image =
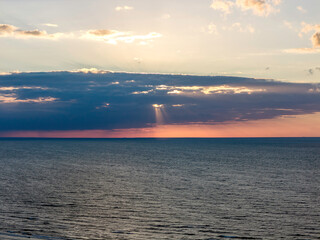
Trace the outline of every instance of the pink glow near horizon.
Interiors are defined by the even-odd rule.
[[[0,137],[24,137],[47,138],[154,138],[197,137],[195,138],[226,137],[320,137],[320,125],[318,124],[320,120],[320,113],[296,116],[287,116],[275,119],[262,120],[242,122],[232,122],[223,124],[211,125],[196,124],[188,125],[159,125],[148,128],[141,128],[106,130],[83,130],[61,131],[16,131],[0,132]]]

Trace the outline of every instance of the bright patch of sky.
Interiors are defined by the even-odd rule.
[[[183,1],[171,0],[154,1],[142,0],[111,0],[107,1],[99,0],[90,1],[78,0],[58,1],[46,0],[2,0],[0,4],[0,72],[67,70],[82,68],[93,68],[118,71],[176,73],[207,75],[220,75],[263,78],[300,82],[320,82],[320,71],[316,70],[320,67],[320,0],[303,1],[299,0],[188,0]]]

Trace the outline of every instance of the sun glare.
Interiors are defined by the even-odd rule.
[[[163,104],[153,104],[152,106],[155,108],[163,108]]]

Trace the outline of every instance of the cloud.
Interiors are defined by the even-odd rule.
[[[117,11],[127,11],[135,9],[134,8],[130,6],[125,6],[127,5],[123,6],[118,6],[114,9]]]
[[[311,54],[320,53],[320,49],[312,48],[294,48],[292,49],[287,49],[283,50],[284,53],[297,54]]]
[[[43,103],[56,101],[58,99],[51,97],[41,97],[34,99],[18,99],[16,96],[16,94],[0,94],[0,104],[6,104],[11,103],[9,104],[16,103]]]
[[[262,92],[266,90],[264,89],[258,89],[252,88],[252,89],[245,87],[235,87],[227,85],[211,86],[173,86],[159,85],[161,86],[156,86],[156,90],[168,90],[166,94],[177,94],[196,95],[203,94],[207,95],[214,94],[238,94],[245,93],[250,94],[256,92]]]
[[[69,72],[74,73],[78,73],[93,74],[103,74],[110,73],[110,71],[100,70],[99,70],[95,68],[81,68],[83,69],[79,69],[68,71]],[[65,72],[63,71],[54,71],[57,72]]]
[[[33,38],[54,40],[62,38],[85,39],[99,41],[103,41],[109,44],[118,44],[119,42],[128,43],[133,43],[138,41],[141,45],[145,45],[153,41],[152,40],[163,36],[159,33],[155,32],[151,32],[147,34],[143,35],[138,35],[132,32],[124,32],[115,30],[103,29],[95,29],[86,31],[82,31],[65,33],[52,33],[50,34],[45,31],[37,30],[39,29],[31,30],[22,30],[12,25],[4,24],[0,24],[0,37],[10,37],[14,38],[23,39]]]
[[[254,13],[253,14],[260,16],[267,16],[271,13],[278,12],[279,10],[274,7],[278,5],[282,2],[279,0],[275,1],[261,0],[236,0],[236,4],[242,11],[246,11],[250,10]]]
[[[275,13],[280,11],[276,7],[283,1],[279,0],[237,0],[233,1],[223,0],[213,0],[211,6],[209,6],[215,10],[216,10],[220,11],[227,15],[231,13],[233,8],[236,7],[241,10],[244,11],[252,11],[253,14],[259,16],[267,16],[271,13]]]
[[[302,13],[306,13],[307,11],[301,6],[297,6],[297,10],[301,12]]]
[[[48,88],[39,87],[35,86],[20,86],[16,87],[0,87],[0,91],[10,91],[24,89],[38,89],[47,90]]]
[[[320,67],[314,67],[316,68],[311,68],[307,70],[307,71],[309,75],[313,75],[315,72],[320,71]]]
[[[307,34],[312,31],[318,32],[319,31],[320,33],[320,24],[310,24],[303,22],[301,24],[301,30],[299,34],[300,38],[301,36],[302,38],[303,34]]]
[[[214,23],[210,23],[207,27],[206,32],[210,34],[214,34],[217,35],[218,33],[217,27]]]
[[[308,73],[311,75],[313,75],[314,71],[313,69],[308,69]]]
[[[226,0],[213,0],[211,5],[210,6],[212,9],[221,11],[225,14],[230,14],[231,12],[232,7],[234,6],[234,2]]]
[[[5,37],[24,38],[39,38],[52,39],[56,39],[64,35],[65,34],[59,33],[49,34],[45,31],[41,31],[37,29],[33,30],[22,30],[15,26],[6,24],[1,24],[0,27],[0,37]]]
[[[17,30],[15,33],[18,35],[21,35],[35,37],[47,37],[48,35],[46,31],[32,30],[25,31],[21,30]]]
[[[45,24],[41,24],[48,27],[54,27],[55,28],[59,26],[57,24],[47,23],[43,23]]]
[[[303,22],[301,22],[301,29],[299,33],[299,36],[302,38],[305,34],[309,34],[310,32],[314,32],[310,39],[312,46],[311,48],[300,48],[290,49],[286,49],[283,51],[287,53],[306,54],[319,53],[320,51],[320,24],[310,24]]]
[[[312,43],[314,48],[319,48],[320,46],[320,32],[315,32],[317,33],[314,33],[311,39]]]
[[[13,33],[17,28],[15,26],[6,24],[0,24],[0,36],[3,35],[8,35]]]
[[[3,76],[6,75],[10,75],[14,74],[21,73],[20,71],[14,71],[10,72],[0,72],[0,76],[3,75]]]
[[[90,34],[97,36],[102,37],[114,34],[118,33],[116,32],[118,31],[103,29],[99,29],[101,30],[90,30],[89,33]]]
[[[82,37],[87,39],[94,40],[103,41],[109,44],[118,44],[119,42],[128,43],[132,43],[136,41],[140,41],[140,44],[142,41],[145,45],[151,41],[156,38],[162,37],[161,33],[151,32],[145,35],[138,35],[134,34],[131,32],[123,32],[115,30],[101,29],[98,30],[90,30],[85,33]]]
[[[103,70],[91,69],[92,70],[18,73],[0,76],[0,131],[48,131],[91,130],[98,129],[105,130],[152,127],[156,124],[155,106],[159,106],[166,114],[162,120],[163,124],[192,124],[197,123],[214,124],[276,118],[287,115],[301,115],[311,113],[320,112],[320,101],[319,84],[303,83],[291,83],[259,79],[231,77],[221,77],[128,73],[112,72]]]

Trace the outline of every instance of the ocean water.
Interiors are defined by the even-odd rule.
[[[0,239],[49,239],[53,240],[68,239],[197,239],[201,240],[228,239],[320,239],[320,138],[309,138],[279,139],[134,139],[50,140],[40,139],[34,140],[4,139],[0,140]]]

